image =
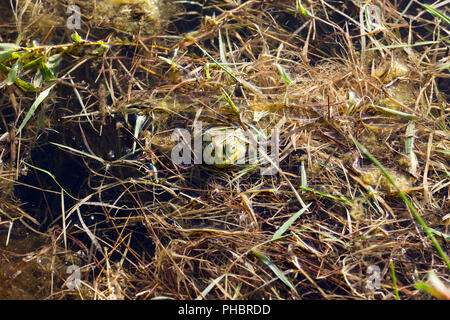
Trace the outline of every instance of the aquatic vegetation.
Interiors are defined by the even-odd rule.
[[[444,298],[447,292],[434,278],[425,283],[430,269],[440,280],[448,279],[449,167],[448,43],[444,1],[426,7],[410,1],[380,6],[378,2],[283,1],[128,1],[124,0],[70,1],[80,8],[80,29],[74,30],[66,26],[68,2],[24,0],[0,5],[0,15],[8,14],[0,28],[0,190],[0,251],[0,276],[18,292],[23,287],[24,297],[126,299],[402,299]],[[41,239],[38,246],[21,246],[20,231]],[[23,285],[35,274],[41,278],[41,291]],[[79,275],[82,279],[82,290],[75,290],[70,280]],[[54,281],[46,281],[51,275],[48,261],[54,261]],[[178,151],[186,151],[186,162],[174,158]]]

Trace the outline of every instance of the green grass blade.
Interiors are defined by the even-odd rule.
[[[230,97],[227,93],[223,88],[221,88],[222,94],[225,99],[235,113],[239,114],[239,110],[234,103]]]
[[[20,134],[21,131],[28,122],[32,116],[33,116],[37,109],[40,105],[47,97],[53,88],[56,84],[53,84],[45,90],[40,93],[30,108],[24,119],[21,124],[16,133],[16,135]]]
[[[417,42],[413,44],[401,44],[393,45],[379,46],[366,49],[368,50],[372,50],[387,49],[402,48],[409,47],[422,46],[427,45],[440,43],[440,41],[425,41],[421,42]]]
[[[410,156],[413,151],[414,142],[415,130],[415,124],[412,120],[408,125],[406,130],[405,149],[405,154],[408,156]]]
[[[408,164],[409,169],[408,169],[410,173],[414,175],[416,172],[417,162],[416,157],[413,150],[414,145],[415,129],[415,125],[414,121],[410,121],[410,122],[407,127],[405,137],[406,135],[405,142],[405,153],[409,160],[409,166]]]
[[[362,145],[353,137],[351,137],[354,143],[358,148],[364,154],[380,169],[383,174],[394,187],[397,191],[402,200],[403,200],[418,222],[422,227],[427,235],[434,245],[436,249],[446,264],[448,269],[450,270],[450,262],[439,244],[425,223],[406,196],[402,191],[397,185],[393,179],[381,163]]]
[[[450,69],[450,63],[446,63],[448,64],[445,64],[437,68],[436,70],[439,71],[447,69]]]
[[[297,212],[288,219],[274,234],[272,238],[274,240],[280,238],[283,234],[283,233],[287,231],[290,226],[291,226],[293,222],[299,218],[301,214],[307,210],[311,204],[311,203],[304,207]]]
[[[203,49],[200,45],[196,44],[199,49],[216,65],[221,69],[227,73],[232,79],[241,84],[242,84],[241,80],[236,77],[232,72],[232,71],[214,59],[207,51]]]
[[[300,174],[301,172],[301,187],[307,187],[307,180],[305,166],[304,161],[301,161]],[[302,193],[306,192],[304,191],[306,190],[302,190]]]
[[[309,191],[322,196],[332,199],[341,201],[345,203],[346,204],[351,204],[351,203],[347,198],[343,197],[334,196],[314,189],[307,187],[301,186],[299,187],[303,190]]]
[[[398,291],[396,278],[394,266],[392,259],[390,262],[390,267],[391,275],[393,283],[393,285],[395,293],[395,298],[396,300],[400,300],[399,293]]]
[[[235,292],[232,298],[232,300],[237,300],[240,295],[240,291],[242,286],[242,282],[239,282],[237,285]]]
[[[390,114],[403,117],[409,120],[416,120],[417,118],[417,116],[413,114],[410,114],[396,110],[384,107],[378,105],[371,104],[366,106],[367,107],[371,107],[375,109],[377,109]]]
[[[248,81],[240,79],[234,75],[232,71],[228,68],[217,61],[205,50],[202,47],[196,43],[197,47],[217,66],[224,71],[235,81],[244,87],[248,89],[257,94],[262,94],[262,91],[254,85]]]
[[[269,259],[263,254],[253,249],[251,252],[268,266],[282,282],[298,295],[298,293],[294,286],[280,269]]]
[[[423,4],[425,5],[422,5],[427,11],[435,17],[439,18],[439,19],[448,24],[450,24],[450,18],[448,17],[444,14],[438,10],[434,8],[429,5]]]
[[[202,292],[201,295],[198,295],[195,300],[202,300],[204,296],[205,298],[211,290],[220,282],[225,275],[225,274],[221,276],[220,276],[213,280],[212,281]]]
[[[302,1],[300,0],[298,0],[296,1],[297,11],[300,11],[301,14],[309,18],[313,18],[313,15],[302,5]]]
[[[173,60],[172,58],[172,60],[164,57],[162,56],[158,56],[158,58],[166,63],[172,67],[176,67],[176,65]]]
[[[93,155],[89,153],[78,150],[64,145],[52,142],[49,143],[52,144],[61,148],[66,149],[74,153],[82,155],[88,157],[92,159],[100,162],[103,164],[105,164],[105,160],[100,157]]]
[[[74,85],[73,89],[76,97],[78,101],[82,108],[84,114],[86,114],[87,116],[86,117],[91,126],[94,128],[94,124],[92,119],[87,114],[88,114],[85,104],[78,90],[75,86],[75,84],[72,78],[69,79],[71,84]]]
[[[430,232],[437,236],[441,237],[447,241],[450,241],[450,235],[447,234],[439,231],[433,228],[429,227]]]
[[[288,85],[289,85],[293,82],[292,81],[288,75],[285,70],[280,64],[276,64],[276,66],[285,83]]]
[[[450,178],[450,173],[442,163],[440,163],[440,167],[444,170],[448,178]],[[445,153],[448,155],[450,155],[450,154],[449,150],[435,150],[437,151]]]
[[[55,176],[50,172],[44,169],[37,167],[25,162],[26,165],[30,167],[35,169],[36,170],[40,171],[50,176],[54,181],[61,189],[63,192],[73,199],[77,201],[80,200],[70,194],[71,193],[67,192],[57,180]]]
[[[418,289],[428,293],[438,299],[443,300],[450,300],[450,287],[447,286],[444,282],[439,279],[433,271],[428,272],[428,278],[427,282],[423,282],[421,281],[416,283],[415,286]]]
[[[206,78],[208,81],[211,80],[211,76],[209,71],[210,63],[206,63],[205,66],[205,72]]]

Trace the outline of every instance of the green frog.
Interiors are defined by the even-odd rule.
[[[257,155],[257,142],[267,138],[261,131],[255,128],[251,128],[245,131],[241,128],[230,126],[216,126],[207,129],[202,133],[203,149],[203,162],[206,164],[213,165],[219,168],[226,168],[232,166],[253,163],[260,163],[261,159]]]

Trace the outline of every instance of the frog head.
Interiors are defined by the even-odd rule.
[[[203,134],[203,159],[205,163],[213,165],[219,168],[223,168],[237,164],[243,163],[247,150],[247,146],[249,142],[243,130],[238,128],[221,126],[223,127],[213,127],[206,130]]]

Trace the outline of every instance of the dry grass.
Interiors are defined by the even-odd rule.
[[[17,12],[0,27],[0,42],[13,43],[20,32],[28,28],[19,45],[30,48],[32,38],[45,45],[45,50],[29,49],[34,55],[48,57],[58,53],[63,55],[58,77],[38,86],[38,92],[57,84],[24,126],[20,126],[38,94],[24,92],[14,79],[0,89],[1,122],[3,137],[0,223],[13,229],[24,227],[49,240],[37,249],[30,248],[32,259],[44,256],[51,260],[49,270],[59,270],[45,291],[34,297],[109,299],[148,299],[165,297],[176,299],[426,299],[432,297],[415,287],[431,272],[448,285],[448,227],[450,206],[448,24],[431,15],[415,1],[377,2],[360,8],[355,2],[311,1],[231,1],[179,2],[176,10],[170,8],[170,16],[155,22],[156,30],[129,31],[88,16],[95,9],[83,7],[81,38],[74,42],[64,24],[47,27],[40,1],[27,1],[28,8]],[[169,159],[174,142],[169,138],[176,128],[192,129],[200,120],[203,124],[250,123],[263,129],[280,128],[280,163],[275,176],[261,176],[259,168],[241,167],[222,169],[200,165],[178,166]],[[70,291],[62,283],[68,278],[61,266],[69,260],[82,267],[83,290]],[[15,60],[13,56],[1,62],[0,80],[8,82]],[[64,17],[65,3],[48,0],[47,7]],[[17,77],[31,82],[38,69],[20,72]],[[356,139],[385,169],[384,173],[355,143]],[[7,228],[0,233],[9,239],[8,249],[16,245]],[[146,121],[135,132],[137,115]],[[223,91],[238,109],[230,108]],[[281,228],[287,228],[279,238],[273,235]],[[30,30],[39,20],[44,27]],[[304,209],[295,220],[289,218]],[[311,16],[300,10],[301,3]]]

